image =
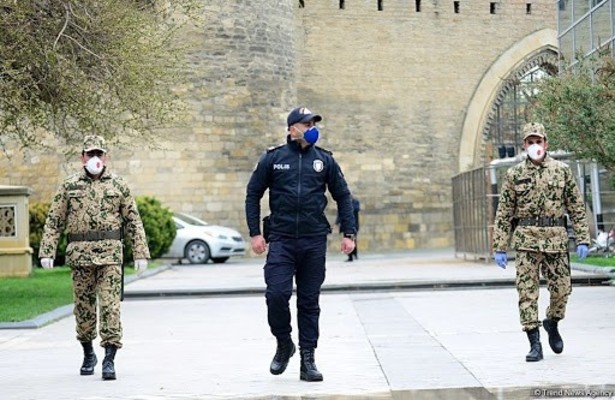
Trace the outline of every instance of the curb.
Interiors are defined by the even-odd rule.
[[[322,287],[321,293],[366,292],[400,291],[445,290],[485,289],[508,287],[515,287],[515,279],[506,279],[496,280],[445,281],[426,281],[422,282],[400,281],[354,284],[342,284],[334,285],[325,283]],[[124,293],[124,300],[153,299],[179,299],[191,297],[218,297],[263,295],[266,287],[254,287],[219,289],[155,291],[133,291]],[[0,323],[0,329],[37,329],[68,316],[72,314],[73,304],[69,304],[25,321]],[[570,269],[593,273],[597,276],[589,277],[572,277],[572,284],[584,286],[603,286],[607,283],[615,287],[615,268],[610,269],[601,267],[589,266],[584,264],[572,263]],[[141,279],[150,277],[173,267],[173,265],[167,264],[144,272],[141,276],[133,275],[125,277],[125,284]],[[545,283],[544,279],[541,279],[541,284]]]
[[[446,290],[492,289],[506,287],[515,288],[515,279],[504,279],[498,280],[492,279],[490,280],[446,281],[426,281],[422,282],[402,281],[331,285],[324,284],[321,289],[321,293],[344,293],[351,292],[358,293],[398,291]],[[191,297],[219,297],[264,295],[265,287],[245,287],[243,288],[171,290],[165,291],[133,291],[125,294],[125,299],[158,299],[162,298],[169,299],[174,298],[179,299]],[[604,286],[609,277],[601,274],[594,277],[572,277],[572,284],[578,286]],[[546,284],[545,280],[541,278],[541,284]],[[293,289],[294,294],[297,289]]]
[[[615,278],[615,267],[599,267],[591,265],[575,263],[571,263],[571,268],[576,270],[598,274],[602,275],[606,275],[613,279]]]

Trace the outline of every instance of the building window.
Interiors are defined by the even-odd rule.
[[[496,14],[496,4],[495,2],[491,2],[490,5],[490,14]]]
[[[341,9],[345,9],[345,0],[340,0],[339,3],[339,8]]]
[[[415,0],[415,8],[416,12],[421,12],[421,0]]]
[[[454,13],[457,14],[460,12],[460,2],[458,1],[454,1]]]
[[[383,11],[383,0],[377,0],[377,5],[378,11]]]
[[[532,8],[532,4],[530,3],[526,3],[526,14],[529,15],[531,14]]]

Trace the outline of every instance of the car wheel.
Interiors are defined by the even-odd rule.
[[[230,258],[228,257],[213,257],[211,258],[214,263],[224,263]]]
[[[207,263],[210,256],[210,250],[208,246],[204,241],[198,240],[193,241],[189,242],[185,249],[185,258],[192,264],[203,264]]]

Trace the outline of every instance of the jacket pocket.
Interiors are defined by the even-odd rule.
[[[103,198],[103,203],[102,205],[104,210],[108,212],[112,212],[118,210],[120,206],[120,193],[114,190],[105,190]]]
[[[68,201],[68,206],[70,210],[79,210],[83,208],[83,199],[85,194],[83,190],[72,190],[67,193]]]
[[[530,191],[531,187],[531,183],[522,183],[518,184],[514,184],[514,190],[517,196],[517,197],[526,195]]]

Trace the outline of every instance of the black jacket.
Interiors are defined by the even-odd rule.
[[[293,237],[325,235],[332,231],[324,212],[328,202],[324,192],[327,188],[336,202],[343,225],[347,228],[346,234],[356,234],[350,191],[340,168],[330,152],[317,146],[311,145],[302,149],[298,141],[294,141],[287,137],[287,143],[270,149],[261,157],[248,183],[245,203],[246,219],[251,237],[261,234],[260,223],[260,201],[266,189],[269,189],[270,233]]]
[[[360,202],[356,198],[352,197],[353,212],[355,223],[355,227],[357,234],[360,230],[359,213],[361,210],[360,206]],[[341,224],[341,221],[339,213],[338,213],[335,224],[339,225],[340,233],[341,233],[345,232]]]

